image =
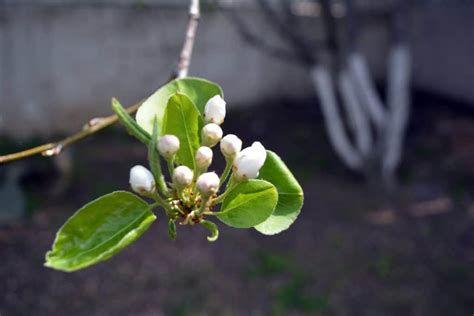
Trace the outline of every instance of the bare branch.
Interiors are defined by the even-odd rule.
[[[92,119],[85,125],[81,131],[59,141],[42,145],[19,152],[6,155],[0,157],[0,164],[5,163],[35,155],[40,154],[44,156],[54,156],[60,154],[65,147],[93,134],[117,122],[119,118],[115,115],[111,115],[106,117]],[[128,113],[132,113],[136,111],[144,100],[139,102],[126,109]]]
[[[336,60],[340,59],[340,56],[336,56],[340,54],[340,49],[337,34],[337,25],[334,17],[331,11],[331,0],[320,0],[322,17],[324,23],[325,33],[325,41],[326,47],[329,51],[330,54],[336,57]]]
[[[106,117],[92,119],[84,126],[82,130],[74,134],[59,141],[42,145],[15,153],[0,156],[0,164],[2,164],[40,154],[44,156],[54,156],[60,154],[64,148],[82,139],[92,135],[105,128],[117,122],[119,118],[115,115],[111,115]],[[187,76],[192,55],[196,32],[200,15],[200,0],[191,0],[189,11],[189,20],[185,39],[178,64],[177,71],[172,75],[170,79],[186,77]],[[125,109],[130,114],[136,112],[145,99],[144,99]]]
[[[356,50],[355,47],[356,43],[359,33],[359,25],[358,21],[359,17],[359,13],[355,5],[353,0],[345,0],[344,2],[346,9],[345,26],[343,29],[344,33],[343,33],[345,37],[343,41],[344,48],[348,54]]]
[[[190,64],[198,25],[200,17],[200,0],[191,0],[189,11],[189,19],[185,39],[178,64],[176,74],[176,78],[182,78],[187,76],[188,74]]]
[[[236,13],[234,9],[224,11],[224,13],[228,18],[228,19],[234,26],[241,38],[248,44],[272,57],[292,63],[301,64],[301,60],[296,56],[295,56],[294,52],[287,49],[275,46],[267,42],[265,38],[258,35],[257,32],[252,32],[240,16]]]
[[[309,45],[301,34],[297,30],[292,27],[289,27],[285,21],[281,19],[275,11],[270,5],[267,0],[256,0],[263,13],[268,22],[272,24],[277,31],[279,31],[285,41],[287,41],[290,46],[294,51],[296,56],[298,56],[303,63],[308,65],[312,65],[316,64],[316,58],[311,49]]]

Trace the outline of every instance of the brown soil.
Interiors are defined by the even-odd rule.
[[[22,184],[28,193],[31,215],[26,222],[0,228],[0,316],[31,315],[368,315],[441,315],[471,315],[474,311],[474,117],[429,103],[435,101],[424,98],[427,107],[416,109],[409,132],[404,163],[400,172],[400,188],[390,198],[377,186],[367,186],[361,177],[348,172],[338,161],[328,145],[320,117],[313,100],[302,102],[289,101],[249,110],[231,111],[224,127],[226,132],[239,133],[247,144],[258,139],[283,157],[301,181],[305,191],[305,206],[295,225],[278,236],[266,237],[253,230],[230,229],[221,224],[220,239],[215,243],[206,242],[206,231],[198,227],[178,227],[177,241],[168,240],[164,215],[158,213],[158,220],[142,238],[107,262],[72,274],[55,271],[42,267],[44,254],[51,246],[56,230],[78,207],[97,196],[118,189],[127,189],[128,168],[138,163],[146,163],[145,149],[137,142],[128,140],[120,128],[80,143],[71,150],[74,166],[72,175],[61,180],[51,163],[42,158],[30,160]],[[56,181],[61,181],[61,190],[54,189]],[[9,201],[1,201],[4,209]]]

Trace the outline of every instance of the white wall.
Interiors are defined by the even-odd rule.
[[[89,118],[110,113],[109,99],[114,95],[127,105],[149,95],[165,81],[174,67],[182,44],[187,15],[186,8],[180,10],[172,6],[135,7],[127,6],[120,7],[9,5],[0,8],[0,132],[21,137],[35,135],[47,136],[53,133],[76,131]],[[313,94],[305,70],[293,65],[269,58],[243,43],[231,24],[218,12],[208,12],[203,14],[198,34],[190,75],[202,76],[219,83],[223,86],[230,107],[267,99],[271,96],[303,96]],[[415,66],[415,84],[419,87],[474,101],[474,6],[461,9],[438,8],[431,10],[418,10],[413,30]],[[385,34],[379,26],[374,26],[363,35],[362,44],[377,72],[380,76],[384,69]],[[262,34],[270,34],[269,26],[254,12],[247,15],[254,28]]]

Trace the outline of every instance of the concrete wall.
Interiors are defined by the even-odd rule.
[[[110,114],[109,98],[116,96],[126,105],[150,94],[166,80],[174,67],[182,44],[187,15],[185,7],[167,6],[134,7],[130,6],[6,5],[0,8],[0,133],[21,136],[41,135],[47,136],[53,133],[75,131],[90,117]],[[298,96],[313,94],[306,71],[299,67],[270,58],[243,43],[231,24],[218,12],[205,12],[201,22],[190,74],[214,80],[223,86],[230,107],[266,99],[271,95]],[[415,63],[415,86],[474,101],[474,5],[460,8],[438,7],[418,10],[414,19],[413,40]],[[363,49],[368,55],[379,77],[383,74],[386,49],[386,34],[380,26],[375,25],[366,30],[361,41]],[[253,27],[262,34],[270,33],[269,27],[257,13],[249,11],[247,17]]]

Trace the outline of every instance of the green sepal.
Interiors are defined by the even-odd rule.
[[[168,224],[168,233],[169,237],[171,240],[175,240],[177,235],[176,225],[174,220],[173,219],[169,219]]]

